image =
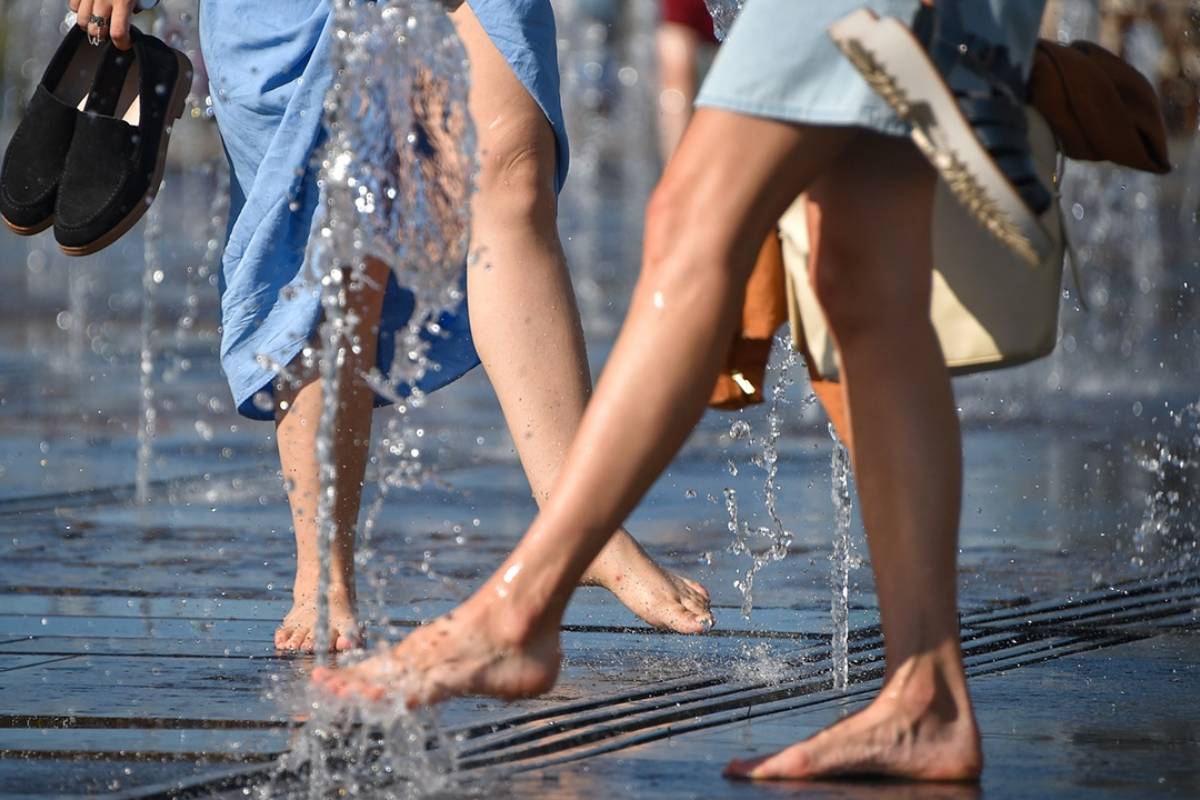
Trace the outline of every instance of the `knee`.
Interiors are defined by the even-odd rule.
[[[480,164],[476,186],[478,212],[506,225],[555,224],[557,200],[555,186],[556,156],[552,137],[549,142],[540,141],[538,137],[505,136],[493,141],[480,141]]]
[[[668,175],[662,179],[651,195],[646,211],[643,247],[643,277],[686,280],[722,280],[729,277],[736,249],[736,238],[725,226],[720,216],[706,200],[704,193],[685,180],[672,178]]]

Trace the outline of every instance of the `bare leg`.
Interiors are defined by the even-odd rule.
[[[809,739],[768,758],[729,764],[728,776],[767,779],[876,774],[922,779],[956,780],[977,778],[983,759],[961,661],[956,604],[956,551],[961,489],[961,443],[948,376],[928,314],[932,256],[930,242],[933,174],[914,149],[903,141],[864,136],[809,191],[818,219],[815,286],[836,338],[842,360],[856,475],[876,578],[887,657],[887,672],[883,694],[864,710]],[[872,236],[862,236],[861,220],[871,219]]]
[[[537,503],[546,499],[581,420],[591,387],[579,314],[557,231],[556,159],[554,135],[544,115],[487,35],[466,3],[452,15],[472,61],[470,109],[478,130],[481,169],[473,202],[472,255],[467,276],[473,338],[498,398]],[[707,592],[697,583],[659,568],[624,529],[615,534],[582,577],[582,583],[607,587],[637,616],[657,627],[690,633],[704,631],[711,623]]]
[[[354,539],[370,436],[373,395],[359,376],[375,363],[379,320],[382,303],[382,289],[365,287],[349,294],[348,310],[357,315],[358,350],[351,349],[341,369],[341,401],[337,418],[334,451],[338,469],[335,540],[331,552],[328,598],[331,647],[348,651],[361,641],[355,606]],[[301,385],[292,386],[282,379],[277,386],[277,442],[288,492],[296,540],[297,562],[293,594],[293,605],[275,635],[275,645],[279,649],[313,651],[315,636],[317,590],[320,567],[317,550],[317,503],[320,487],[316,447],[318,422],[322,406],[322,381],[313,370],[305,370],[299,356],[291,366]],[[388,274],[386,265],[370,260],[367,274],[376,287],[384,286]]]
[[[559,623],[569,598],[588,565],[672,457],[700,416],[741,312],[743,287],[766,233],[799,192],[814,179],[854,133],[848,129],[804,128],[701,108],[661,181],[649,209],[643,268],[630,311],[594,398],[551,496],[516,550],[492,578],[450,617],[417,630],[400,645],[393,660],[377,658],[346,670],[314,672],[314,678],[336,689],[381,695],[399,668],[411,672],[416,683],[405,692],[412,702],[430,702],[452,694],[481,693],[512,697],[549,688],[557,675]],[[755,147],[730,152],[729,142],[755,141]]]
[[[728,775],[755,778],[792,778],[871,773],[926,779],[973,779],[983,764],[959,652],[955,606],[955,560],[960,478],[957,428],[947,374],[928,319],[931,173],[907,143],[845,129],[796,126],[702,108],[660,185],[648,216],[644,271],[620,339],[549,502],[513,554],[489,581],[454,613],[414,632],[391,655],[350,669],[316,675],[336,691],[376,697],[399,690],[412,705],[473,692],[509,698],[546,690],[557,679],[558,625],[577,576],[675,452],[698,417],[741,306],[741,289],[764,233],[800,191],[812,186],[827,215],[820,241],[829,251],[818,274],[818,286],[844,356],[859,485],[878,583],[888,661],[884,691],[867,709],[811,739],[764,761],[730,764]],[[855,221],[871,219],[872,236],[863,236]],[[728,147],[748,140],[755,148]]]

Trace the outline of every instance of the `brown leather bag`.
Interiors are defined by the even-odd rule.
[[[1105,161],[1157,174],[1171,171],[1165,122],[1155,89],[1143,75],[1115,54],[1092,42],[1078,41],[1065,45],[1041,39],[1037,45],[1029,87],[1029,103],[1044,116],[1059,140],[1060,148],[1067,157],[1078,160]]]

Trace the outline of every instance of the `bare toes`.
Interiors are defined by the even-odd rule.
[[[289,651],[298,651],[301,647],[307,632],[305,628],[295,628],[291,630],[291,634],[283,645],[283,649]]]
[[[773,780],[806,779],[814,776],[817,772],[811,757],[811,753],[801,749],[801,745],[794,745],[768,756],[743,762],[745,768],[744,777],[753,780]]]
[[[683,581],[697,594],[701,597],[706,605],[710,602],[710,594],[704,585],[694,580],[687,578],[683,578]]]
[[[727,778],[742,780],[753,780],[753,771],[769,757],[761,757],[759,758],[743,760],[739,759],[734,759],[729,762],[723,771],[723,776]]]
[[[285,627],[280,627],[275,631],[274,638],[274,646],[278,649],[285,649],[289,640],[293,633],[291,628]]]
[[[688,597],[684,597],[681,601],[681,605],[690,612],[698,616],[702,617],[710,615],[710,607],[708,603],[698,598]]]
[[[332,693],[340,695],[354,683],[354,678],[338,672],[334,672],[331,676],[324,684],[325,688]]]

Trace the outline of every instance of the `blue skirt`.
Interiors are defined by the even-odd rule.
[[[222,321],[221,362],[240,414],[265,421],[274,418],[272,386],[279,367],[289,364],[312,339],[320,318],[319,293],[303,271],[304,257],[320,198],[312,158],[323,137],[322,104],[332,76],[330,57],[333,19],[329,0],[200,0],[200,36],[216,117],[230,166],[231,200],[229,225],[219,282]],[[546,116],[556,134],[558,187],[565,181],[569,147],[560,103],[555,24],[550,0],[468,0],[486,32]],[[443,334],[432,340],[430,356],[435,365],[419,385],[426,393],[452,382],[478,364],[464,305],[441,320]],[[413,296],[391,276],[385,295],[379,334],[378,367],[386,375],[393,359],[395,334],[406,326],[413,309]]]

